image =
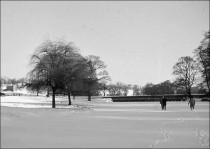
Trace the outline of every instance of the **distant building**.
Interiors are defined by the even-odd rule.
[[[133,90],[129,89],[128,92],[127,96],[133,96]]]
[[[12,91],[12,92],[17,90],[17,85],[7,84],[2,84],[1,87],[1,91]]]

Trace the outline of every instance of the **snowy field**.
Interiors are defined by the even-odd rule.
[[[76,97],[76,99],[72,100],[72,105],[68,105],[67,97],[60,97],[56,98],[56,109],[51,109],[51,97],[47,98],[48,97],[4,96],[1,99],[1,147],[4,148],[8,147],[25,148],[54,148],[125,148],[209,148],[209,102],[203,102],[197,101],[194,109],[192,112],[186,102],[167,102],[167,111],[162,111],[159,102],[112,102],[108,99],[95,98],[90,102],[88,102],[86,97]]]

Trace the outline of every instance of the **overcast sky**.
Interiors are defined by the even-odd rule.
[[[168,80],[172,81],[175,77],[172,75],[173,67],[180,57],[185,56],[193,56],[193,49],[197,48],[203,38],[203,33],[209,30],[209,1],[116,1],[112,2],[108,1],[41,1],[1,1],[1,76],[6,76],[12,78],[18,78],[25,77],[31,68],[29,66],[29,60],[34,51],[34,49],[47,39],[64,39],[70,42],[74,42],[76,46],[80,48],[80,52],[83,56],[92,55],[98,56],[106,63],[108,71],[113,83],[120,81],[127,84],[131,84],[144,85],[149,82],[156,84]]]

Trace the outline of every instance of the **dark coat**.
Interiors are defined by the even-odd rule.
[[[166,105],[167,99],[165,97],[161,99],[160,103],[164,105]]]
[[[190,107],[194,107],[195,105],[195,100],[192,98],[190,99],[188,104],[190,104]]]

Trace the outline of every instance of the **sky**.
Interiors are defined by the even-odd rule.
[[[1,1],[1,76],[5,76],[11,78],[19,78],[26,77],[26,74],[32,69],[29,64],[30,60],[30,56],[34,53],[35,48],[47,39],[55,40],[62,39],[68,42],[73,42],[80,49],[80,53],[84,56],[91,55],[99,56],[106,64],[108,73],[112,80],[111,83],[122,82],[126,84],[136,84],[142,86],[148,83],[156,84],[168,80],[173,81],[176,77],[172,75],[173,67],[180,57],[187,56],[193,56],[193,50],[198,47],[203,37],[204,32],[209,31],[209,1]]]

